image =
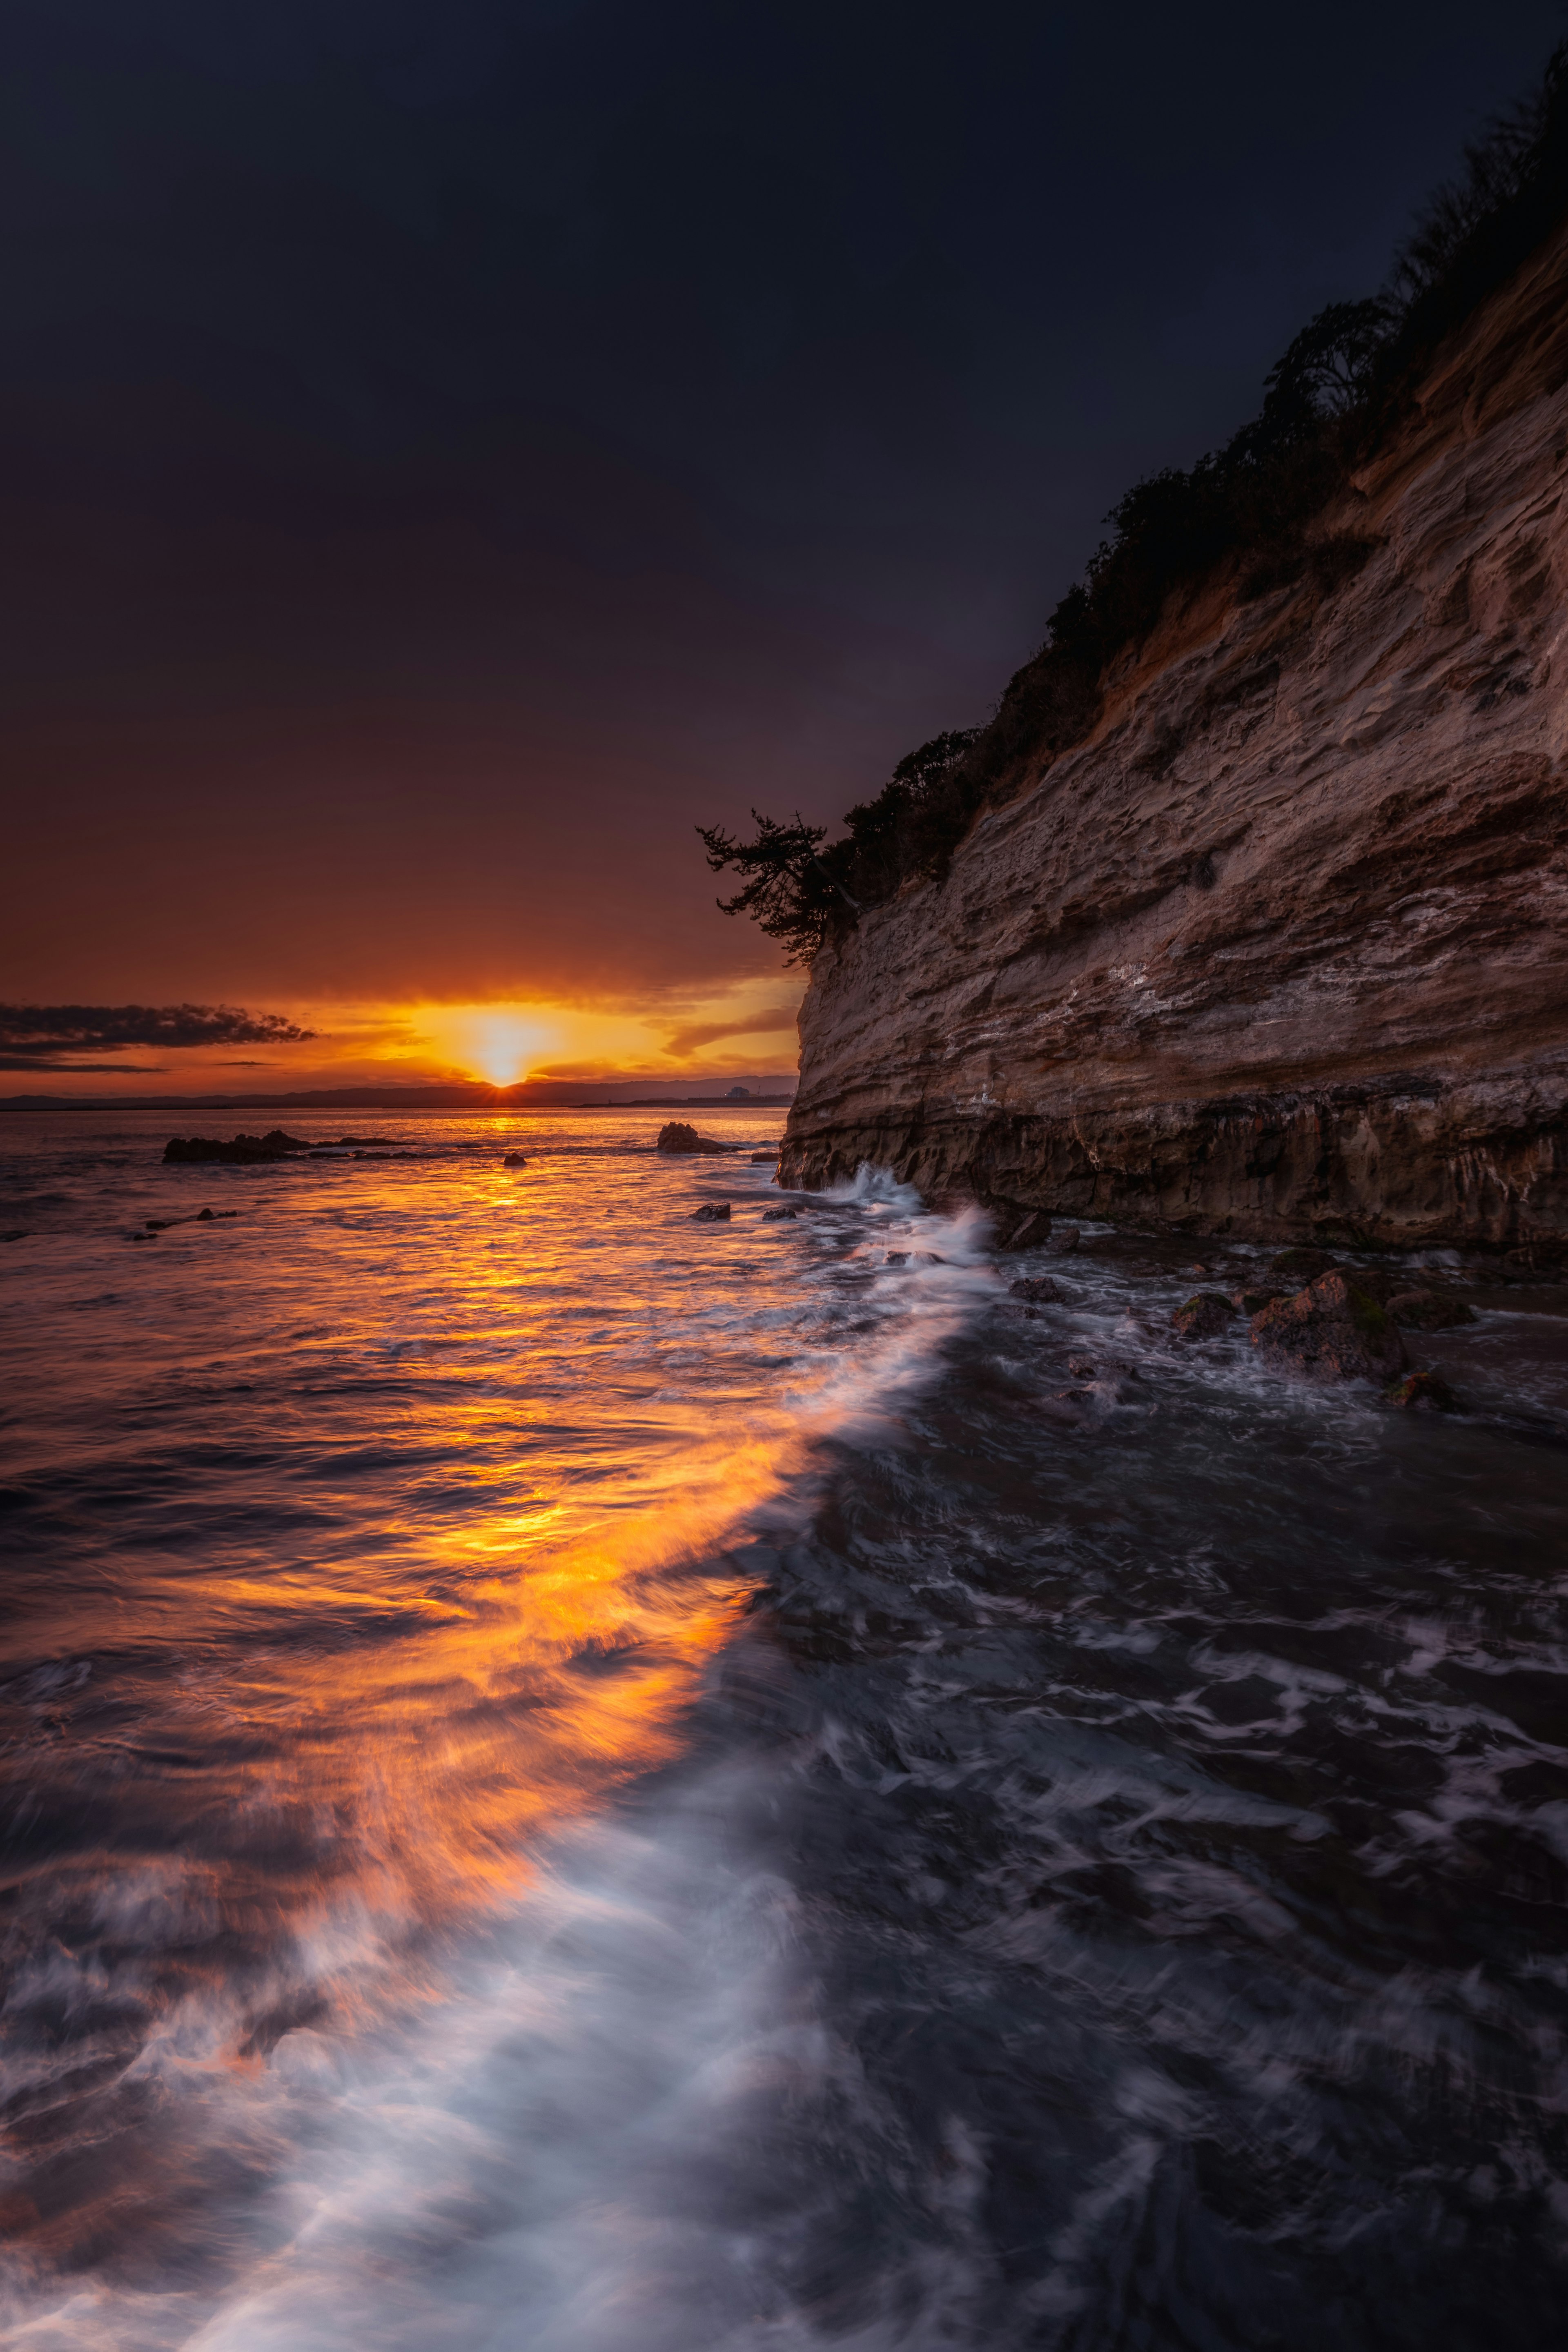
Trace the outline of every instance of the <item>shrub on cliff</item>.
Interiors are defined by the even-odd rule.
[[[1110,531],[1050,616],[1044,645],[1008,683],[989,726],[940,735],[901,761],[879,793],[846,815],[847,835],[825,848],[826,827],[777,824],[757,814],[753,842],[699,827],[712,871],[732,866],[749,878],[723,911],[750,914],[785,946],[788,961],[808,962],[826,934],[909,879],[939,872],[977,813],[1009,789],[1023,757],[1053,756],[1086,737],[1099,716],[1106,666],[1149,634],[1171,598],[1227,560],[1241,559],[1240,593],[1259,595],[1310,571],[1329,590],[1366,557],[1364,542],[1309,539],[1307,529],[1396,415],[1423,361],[1568,215],[1568,41],[1549,58],[1540,90],[1466,150],[1461,175],[1436,193],[1400,253],[1383,295],[1326,306],[1296,338],[1267,378],[1260,415],[1189,470],[1169,468],[1133,486],[1107,518]]]
[[[746,913],[784,947],[786,963],[807,963],[834,919],[891,895],[907,874],[929,870],[956,845],[981,801],[963,791],[961,773],[980,730],[946,731],[905,757],[879,794],[847,813],[847,835],[822,851],[826,828],[808,826],[797,813],[792,822],[782,824],[752,810],[756,836],[747,843],[717,828],[698,828],[712,872],[731,867],[747,878],[734,898],[716,902],[728,914]]]

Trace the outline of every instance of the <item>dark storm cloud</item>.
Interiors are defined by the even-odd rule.
[[[1468,0],[1327,1],[1314,11],[866,0],[277,0],[246,10],[191,0],[18,0],[0,98],[0,189],[16,231],[0,257],[4,727],[0,752],[16,786],[13,988],[327,992],[681,981],[754,950],[715,913],[690,823],[742,822],[752,800],[834,818],[926,734],[983,718],[1131,478],[1218,442],[1254,407],[1263,374],[1309,312],[1373,285],[1411,209],[1488,110],[1528,80],[1560,26],[1552,0],[1475,9]]]
[[[82,1062],[76,1055],[143,1046],[160,1050],[213,1048],[245,1044],[301,1043],[316,1034],[278,1014],[251,1013],[241,1008],[184,1004],[171,1007],[0,1004],[0,1070],[147,1071],[163,1066]]]

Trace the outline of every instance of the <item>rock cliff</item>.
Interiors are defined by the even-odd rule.
[[[1249,596],[1239,566],[1210,578],[1117,667],[1094,735],[1052,761],[1024,761],[1011,797],[978,819],[941,881],[910,886],[819,951],[802,1013],[803,1062],[779,1181],[815,1188],[877,1161],[935,1195],[970,1194],[1008,1215],[1037,1208],[1245,1236],[1482,1244],[1549,1253],[1568,1244],[1568,831],[1563,759],[1568,711],[1568,232],[1563,232],[1438,351],[1396,426],[1317,526],[1318,559],[1291,583]]]

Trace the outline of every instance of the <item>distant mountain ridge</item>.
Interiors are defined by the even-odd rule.
[[[637,1078],[612,1080],[588,1079],[523,1082],[506,1088],[478,1083],[425,1086],[280,1090],[264,1092],[148,1095],[34,1093],[0,1097],[0,1110],[53,1110],[73,1108],[188,1110],[398,1110],[496,1111],[577,1107],[592,1096],[595,1107],[635,1107],[666,1103],[722,1105],[730,1088],[744,1085],[749,1094],[737,1108],[792,1100],[796,1080],[789,1074],[725,1075],[710,1080]],[[695,1083],[712,1090],[694,1095],[677,1090]]]

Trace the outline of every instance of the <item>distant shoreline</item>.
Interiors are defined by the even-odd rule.
[[[392,1091],[344,1091],[268,1096],[132,1098],[39,1097],[0,1098],[0,1112],[32,1113],[68,1111],[157,1111],[204,1114],[285,1110],[297,1114],[378,1111],[403,1115],[471,1116],[642,1108],[743,1111],[790,1107],[794,1094],[752,1094],[745,1097],[668,1095],[612,1100],[458,1098],[410,1100]]]

